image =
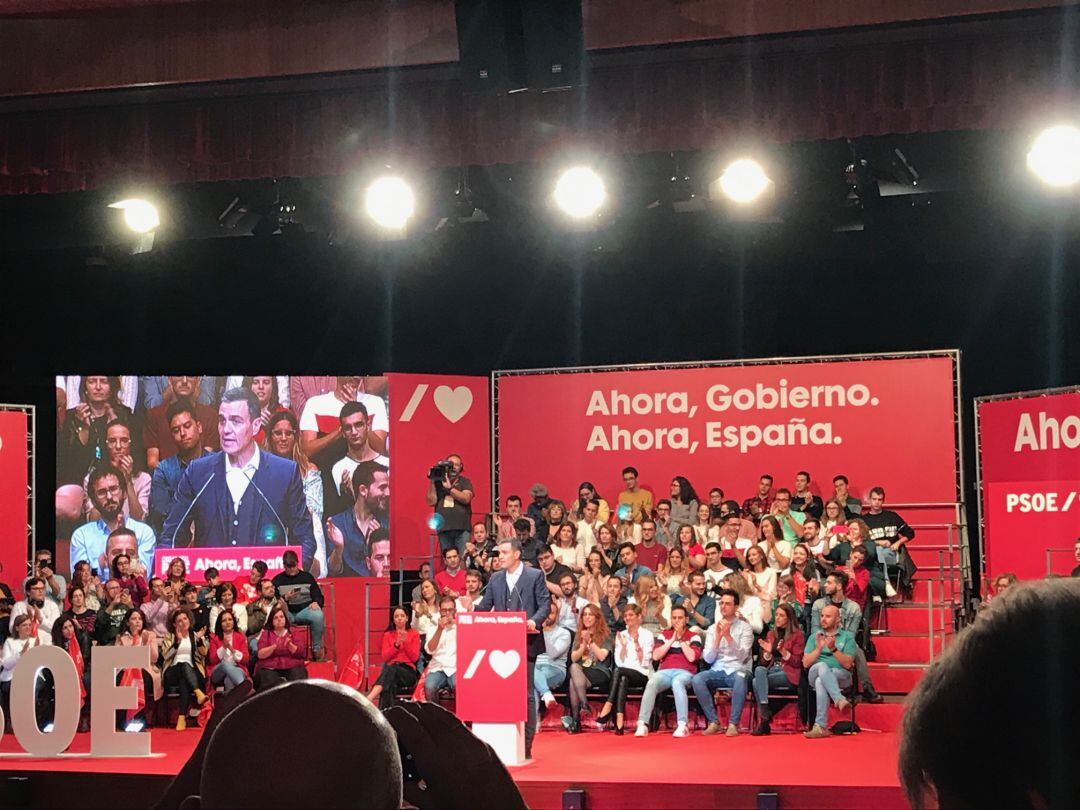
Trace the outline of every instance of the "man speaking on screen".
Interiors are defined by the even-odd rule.
[[[233,388],[222,394],[218,415],[221,452],[206,454],[190,463],[177,486],[176,499],[164,524],[158,547],[190,546],[221,547],[300,545],[302,550],[302,567],[307,570],[315,557],[316,543],[297,465],[291,460],[261,452],[253,439],[260,426],[260,404],[249,389]],[[194,543],[190,530],[194,525]]]

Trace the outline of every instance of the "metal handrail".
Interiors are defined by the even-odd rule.
[[[371,589],[373,585],[383,583],[373,583],[369,581],[364,581],[364,600],[363,615],[364,619],[363,642],[364,657],[363,664],[364,668],[361,679],[361,685],[364,690],[368,690],[368,684],[370,668],[371,640],[371,615],[372,611],[371,598]],[[396,580],[391,574],[389,585],[392,589],[395,585],[404,588],[404,578]],[[388,606],[386,610],[392,610],[394,606]]]
[[[1052,555],[1064,553],[1074,554],[1074,548],[1070,547],[1071,548],[1050,548],[1046,549],[1046,574],[1049,575],[1053,573],[1052,568]]]

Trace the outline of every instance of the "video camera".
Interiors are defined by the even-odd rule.
[[[434,482],[443,480],[447,477],[452,475],[454,466],[452,462],[448,460],[440,460],[434,464],[428,473],[429,480]]]

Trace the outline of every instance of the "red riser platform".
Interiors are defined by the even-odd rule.
[[[938,606],[932,610],[933,619],[925,603],[906,603],[902,604],[890,604],[887,609],[887,625],[884,621],[879,621],[876,613],[872,621],[871,628],[888,629],[891,633],[908,634],[929,634],[932,620],[935,635],[940,635],[944,627],[951,633],[952,625],[952,614],[949,608]]]
[[[870,676],[877,691],[884,694],[897,694],[906,695],[912,691],[925,672],[922,667],[893,667],[887,663],[869,663]]]
[[[947,600],[950,595],[950,587],[948,581],[940,582],[936,579],[922,578],[921,580],[917,574],[913,584],[912,601],[924,603],[929,602],[941,602],[943,598]],[[961,587],[959,580],[955,580],[951,592],[959,600],[961,593]]]
[[[873,640],[877,653],[876,661],[880,663],[930,663],[930,648],[929,635],[898,635],[891,633],[890,634],[874,636]],[[934,637],[934,652],[935,656],[940,654],[942,647],[942,638],[939,634]]]

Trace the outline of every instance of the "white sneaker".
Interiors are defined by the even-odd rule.
[[[688,728],[686,723],[678,723],[676,728],[673,734],[673,737],[682,738],[688,737],[692,734]]]
[[[649,732],[647,724],[642,723],[638,723],[634,737],[643,737],[647,736]]]
[[[549,708],[557,703],[557,702],[552,693],[548,692],[542,696],[543,703]]]

